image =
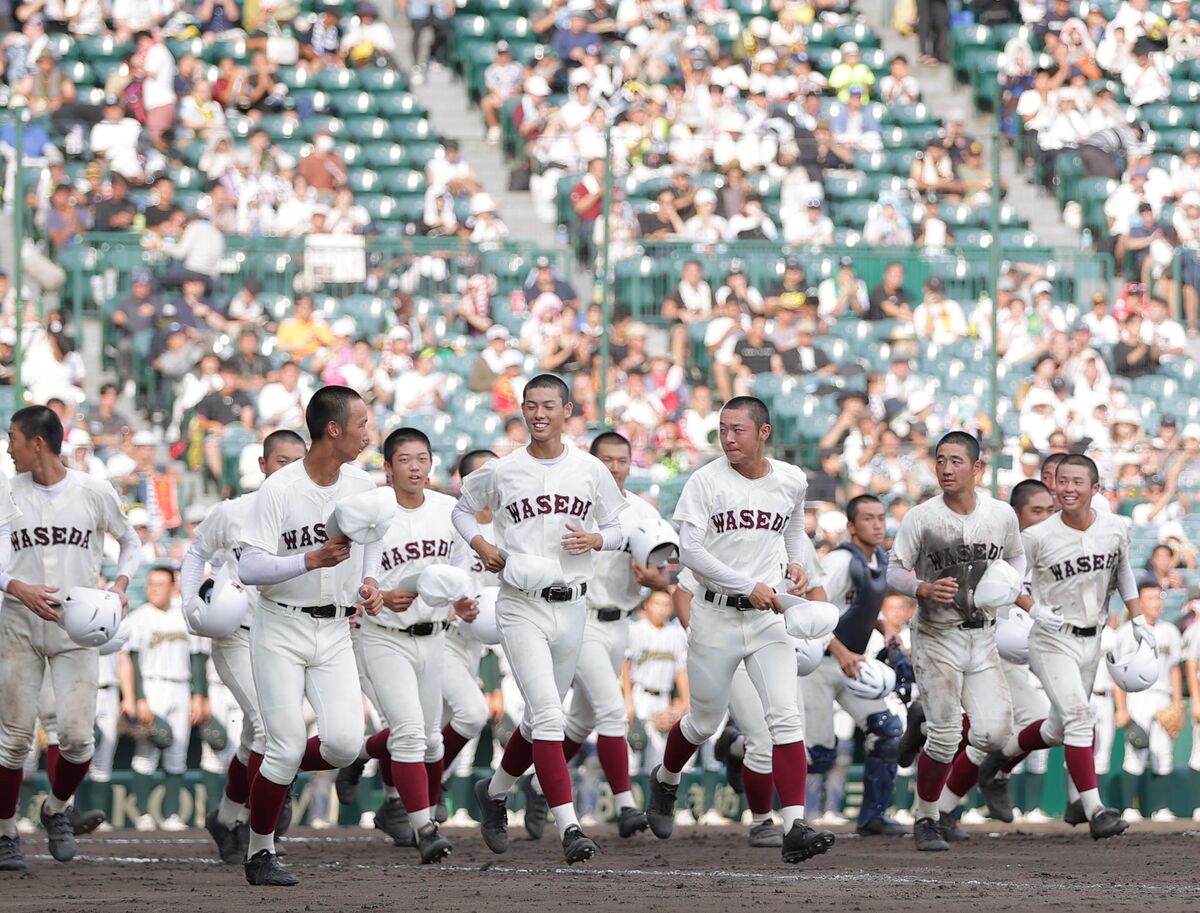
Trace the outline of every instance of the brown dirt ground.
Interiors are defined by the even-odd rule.
[[[743,827],[679,827],[673,840],[661,843],[648,835],[621,842],[611,827],[593,830],[604,855],[569,869],[562,863],[552,827],[541,843],[530,842],[517,828],[508,854],[492,856],[474,830],[447,830],[456,849],[445,865],[421,868],[414,850],[394,848],[380,835],[355,829],[301,831],[285,841],[287,865],[302,879],[299,887],[287,889],[250,888],[238,867],[218,865],[203,831],[149,834],[121,831],[81,839],[77,861],[65,867],[52,861],[39,834],[22,838],[30,870],[25,875],[0,874],[0,908],[9,913],[98,910],[108,913],[222,913],[252,909],[254,913],[395,910],[446,911],[617,909],[666,913],[745,908],[770,912],[805,905],[809,910],[884,911],[977,910],[1002,911],[1152,910],[1156,913],[1200,910],[1200,826],[1182,822],[1172,825],[1137,823],[1126,837],[1098,843],[1062,825],[1000,829],[973,828],[973,839],[944,854],[918,854],[908,839],[861,839],[845,832],[829,855],[796,867],[784,865],[775,851],[748,848]]]

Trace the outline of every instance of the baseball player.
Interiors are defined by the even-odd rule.
[[[662,763],[651,773],[647,809],[651,829],[661,840],[671,836],[680,771],[700,746],[718,730],[725,716],[735,669],[744,663],[763,704],[771,730],[773,770],[784,818],[783,861],[794,864],[825,852],[835,843],[832,833],[814,831],[804,820],[806,769],[802,708],[798,702],[794,647],[784,625],[777,589],[786,586],[789,593],[803,594],[808,580],[801,565],[806,477],[798,467],[765,457],[765,446],[771,434],[769,411],[758,398],[735,396],[720,414],[719,433],[724,456],[703,466],[687,480],[673,517],[680,525],[681,563],[695,574],[697,586],[688,633],[689,712],[670,729]]]
[[[1031,583],[1031,594],[1018,597],[1017,604],[1031,615],[1035,624],[1029,636],[1030,668],[1041,682],[1051,707],[1048,717],[1029,723],[1012,735],[1002,751],[990,755],[981,776],[986,781],[992,768],[1010,769],[1029,753],[1062,743],[1066,765],[1093,838],[1115,837],[1129,826],[1116,809],[1105,807],[1100,798],[1094,766],[1093,724],[1089,706],[1096,668],[1100,662],[1100,636],[1112,592],[1118,591],[1134,621],[1129,635],[1139,640],[1154,637],[1150,624],[1140,618],[1147,602],[1140,598],[1128,556],[1129,540],[1126,525],[1112,514],[1096,512],[1091,505],[1092,496],[1099,490],[1099,473],[1093,460],[1075,453],[1060,459],[1055,470],[1056,494],[1062,511],[1022,532]]]
[[[530,433],[530,443],[478,468],[467,478],[453,516],[456,528],[493,573],[507,569],[500,547],[517,567],[501,575],[501,588],[496,609],[501,641],[526,705],[520,728],[509,740],[500,766],[490,780],[477,783],[484,840],[494,852],[503,853],[508,847],[506,793],[532,763],[557,824],[568,864],[585,860],[597,853],[597,846],[580,829],[572,798],[571,781],[563,751],[564,728],[562,702],[576,672],[586,621],[585,597],[594,574],[592,551],[619,549],[623,543],[618,514],[628,506],[610,473],[598,459],[563,443],[563,428],[572,411],[568,387],[559,378],[543,374],[532,379],[523,390],[522,412]],[[534,592],[512,585],[522,567],[548,563],[558,562],[553,583]],[[483,536],[475,515],[489,506],[494,512],[495,545]],[[543,561],[521,561],[525,555],[540,556]]]
[[[1130,620],[1118,629],[1116,653],[1122,655],[1132,652],[1140,641],[1148,637],[1157,645],[1159,672],[1156,682],[1144,691],[1128,694],[1113,683],[1116,728],[1124,728],[1132,722],[1141,727],[1149,737],[1149,747],[1136,748],[1126,744],[1123,765],[1124,794],[1130,807],[1124,813],[1135,821],[1147,816],[1157,821],[1171,821],[1169,778],[1174,766],[1172,738],[1154,714],[1171,704],[1182,701],[1181,636],[1175,625],[1161,620],[1162,590],[1153,577],[1142,580],[1136,587],[1141,605],[1141,620],[1134,608],[1130,608]],[[1133,804],[1134,797],[1140,794],[1139,784],[1148,762],[1151,768],[1150,782],[1140,810]]]
[[[409,817],[423,864],[439,862],[452,851],[450,843],[440,832],[432,814],[443,773],[443,746],[441,733],[443,646],[449,615],[445,605],[433,606],[415,592],[401,588],[404,578],[434,565],[449,564],[469,569],[468,553],[450,518],[456,500],[448,495],[426,490],[432,468],[432,449],[428,437],[417,429],[401,428],[390,433],[383,446],[386,475],[398,502],[394,518],[383,539],[379,582],[384,602],[377,610],[368,609],[361,630],[361,650],[365,674],[372,684],[377,708],[389,726],[367,740],[368,754],[391,767],[392,777]],[[464,597],[453,604],[453,613],[468,623],[478,614],[474,598]]]
[[[207,657],[204,640],[189,633],[180,602],[175,597],[176,574],[172,568],[160,566],[151,569],[146,579],[146,603],[130,612],[128,619],[129,639],[126,648],[132,663],[137,722],[148,726],[159,716],[170,726],[171,745],[160,751],[145,734],[137,736],[132,764],[134,790],[142,814],[137,821],[137,830],[155,830],[155,821],[150,812],[150,795],[153,785],[153,775],[161,762],[165,777],[162,830],[179,831],[189,826],[179,818],[180,796],[185,772],[191,727],[205,724],[209,715],[207,696]]]
[[[1185,630],[1182,640],[1182,647],[1185,664],[1185,672],[1190,699],[1192,723],[1192,746],[1188,764],[1192,796],[1194,805],[1193,820],[1200,821],[1200,625],[1194,618],[1191,625]]]
[[[660,590],[652,590],[643,601],[641,617],[630,623],[625,661],[622,666],[621,684],[625,707],[626,720],[639,720],[646,733],[646,746],[641,753],[641,769],[648,771],[661,762],[667,732],[686,709],[688,701],[686,666],[687,642],[686,630],[673,617],[672,598]]]
[[[352,543],[346,536],[329,537],[325,527],[339,498],[375,489],[375,484],[365,472],[350,465],[369,443],[367,406],[353,389],[330,385],[315,392],[304,413],[312,446],[303,458],[281,468],[264,481],[240,535],[239,576],[243,583],[257,587],[250,639],[251,663],[265,739],[264,760],[250,791],[250,833],[244,874],[251,885],[289,886],[299,881],[279,863],[274,847],[274,832],[291,783],[298,770],[325,770],[347,766],[357,758],[362,741],[361,695],[348,622],[358,601],[369,611],[383,605],[375,574],[380,548]],[[303,708],[306,695],[317,714],[318,735],[307,739]]]
[[[232,864],[243,861],[248,840],[247,807],[251,781],[256,777],[263,759],[264,737],[250,661],[250,635],[251,617],[249,613],[242,625],[229,635],[212,639],[211,646],[213,664],[222,681],[232,694],[242,711],[242,726],[236,753],[228,767],[225,787],[219,805],[206,816],[205,824],[224,862]],[[196,536],[183,560],[180,576],[182,604],[188,606],[204,581],[206,564],[214,572],[229,561],[236,570],[240,535],[257,496],[256,492],[216,504],[196,529]],[[267,479],[280,469],[304,457],[306,450],[303,440],[295,431],[280,429],[264,438],[259,467]]]
[[[963,734],[963,712],[969,720],[968,742],[984,752],[1002,748],[1012,728],[1010,697],[995,645],[994,612],[975,606],[973,590],[990,564],[1004,559],[1023,574],[1024,558],[1016,517],[1010,506],[976,491],[983,472],[979,442],[971,435],[957,430],[942,436],[934,452],[941,494],[910,509],[903,518],[888,559],[887,586],[918,601],[918,613],[912,625],[913,666],[923,702],[927,740],[917,760],[917,810],[913,836],[919,851],[945,851],[949,840],[966,839],[952,814],[939,815],[939,802]]]
[[[834,732],[833,706],[835,699],[865,734],[866,755],[863,770],[863,798],[857,825],[859,835],[903,836],[908,831],[885,815],[890,804],[898,767],[896,756],[903,723],[882,701],[862,698],[846,688],[847,677],[856,677],[873,630],[880,628],[889,642],[896,637],[880,614],[887,587],[887,554],[882,545],[887,531],[883,502],[871,495],[859,495],[846,505],[849,539],[828,553],[822,561],[824,590],[828,600],[841,609],[842,615],[819,668],[801,680],[811,771],[824,772],[832,769],[837,759],[837,739]]]
[[[578,753],[594,728],[597,732],[596,751],[618,809],[618,833],[625,839],[649,827],[644,812],[636,806],[631,792],[626,707],[619,676],[627,652],[629,616],[639,606],[643,587],[666,591],[667,581],[661,570],[641,564],[627,552],[629,535],[644,521],[657,521],[658,513],[644,499],[624,489],[633,456],[629,441],[619,433],[609,432],[597,436],[589,451],[608,468],[628,507],[619,514],[624,550],[599,553],[595,558],[595,575],[585,599],[588,611],[583,643],[573,684],[573,698],[564,722],[564,752],[568,762]],[[525,824],[527,831],[531,826],[531,814],[527,805]],[[540,785],[535,777],[532,785],[536,792]]]
[[[8,521],[10,556],[0,549],[0,589],[6,593],[0,613],[0,668],[4,669],[5,699],[0,702],[0,870],[23,870],[25,866],[16,829],[15,817],[24,760],[33,736],[42,681],[48,664],[54,688],[60,751],[51,791],[40,810],[52,857],[65,863],[74,857],[77,847],[67,804],[87,772],[94,748],[93,722],[97,705],[98,650],[77,646],[59,624],[61,599],[74,586],[94,586],[98,582],[106,533],[120,540],[116,579],[112,587],[126,606],[125,589],[137,568],[140,545],[125,516],[113,486],[63,466],[61,454],[64,433],[60,418],[46,406],[28,406],[15,412],[9,426],[9,452],[17,472],[7,498],[0,490],[0,520]]]

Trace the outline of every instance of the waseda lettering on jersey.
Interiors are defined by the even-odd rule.
[[[295,550],[325,543],[328,539],[324,523],[319,523],[310,527],[305,525],[297,530],[290,530],[282,533],[285,550]]]
[[[738,530],[761,530],[779,533],[783,531],[790,520],[790,516],[767,511],[746,509],[738,511],[724,511],[710,516],[710,522],[715,532],[722,533]]]
[[[1057,583],[1078,574],[1101,571],[1107,571],[1117,567],[1120,559],[1120,552],[1116,552],[1106,555],[1082,555],[1050,566],[1049,570]]]
[[[586,519],[592,507],[592,502],[568,495],[548,494],[531,499],[522,498],[504,506],[514,524],[518,524],[522,521],[552,514],[558,514],[576,517],[582,520]]]
[[[382,570],[388,570],[408,562],[425,558],[446,558],[450,556],[452,543],[447,540],[434,540],[430,539],[413,541],[384,551],[381,560]]]
[[[13,552],[36,546],[65,545],[86,549],[90,548],[93,531],[61,526],[48,527],[38,526],[15,530],[9,535]]]
[[[999,560],[1003,555],[1003,547],[995,544],[979,543],[970,544],[964,543],[956,546],[934,551],[929,554],[929,561],[935,571],[942,571],[953,566],[971,563],[977,561],[990,561]]]

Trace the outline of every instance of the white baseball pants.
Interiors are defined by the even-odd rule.
[[[236,735],[244,731],[244,713],[232,692],[222,681],[210,679],[208,689],[211,717],[224,727],[229,737],[228,744],[220,753],[211,748],[208,743],[202,741],[200,765],[202,770],[215,774],[222,774],[226,772],[231,761],[241,750],[241,745]]]
[[[149,739],[140,737],[135,740],[135,751],[130,766],[136,774],[150,775],[158,768],[160,761],[165,774],[181,774],[185,772],[191,727],[190,720],[190,707],[191,693],[190,682],[143,677],[143,686],[145,698],[154,714],[162,718],[169,726],[173,737],[171,745],[164,749],[158,749]]]
[[[1094,756],[1095,770],[1098,777],[1106,776],[1110,772],[1112,752],[1115,740],[1115,709],[1111,692],[1093,693],[1090,699],[1089,708],[1094,727],[1095,737],[1095,747]]]
[[[1139,776],[1145,771],[1148,761],[1154,775],[1168,775],[1173,769],[1173,743],[1163,726],[1153,717],[1159,710],[1171,704],[1171,693],[1159,690],[1149,690],[1127,694],[1127,706],[1131,719],[1145,729],[1149,737],[1149,745],[1147,749],[1136,750],[1126,743],[1122,771],[1134,776]]]
[[[478,671],[481,652],[476,645],[468,643],[452,629],[445,636],[443,651],[442,682],[442,721],[463,737],[470,740],[475,739],[486,724],[488,713],[487,704],[478,681]]]
[[[95,725],[95,732],[98,736],[87,776],[94,782],[101,783],[110,782],[117,743],[120,698],[119,687],[115,684],[98,686]],[[44,677],[39,702],[39,720],[46,733],[48,745],[59,745],[55,697],[48,670]],[[37,750],[35,741],[31,754],[33,768],[27,767],[27,775],[31,775],[36,769]]]
[[[264,753],[265,735],[259,710],[250,655],[250,632],[242,626],[229,635],[211,640],[211,657],[218,676],[231,693],[242,711],[242,718],[236,757],[245,765],[251,752]],[[231,730],[230,737],[235,736]]]
[[[744,737],[744,765],[754,772],[766,775],[773,771],[772,747],[770,730],[767,725],[762,701],[744,665],[738,665],[731,683],[729,713]]]
[[[1030,668],[1041,682],[1050,706],[1050,712],[1042,729],[1042,737],[1050,744],[1063,744],[1074,747],[1090,747],[1093,743],[1093,726],[1090,709],[1091,692],[1100,658],[1101,637],[1079,637],[1069,632],[1052,632],[1036,625],[1029,635]]]
[[[583,743],[594,729],[601,736],[626,737],[627,721],[620,681],[620,673],[628,643],[629,615],[612,622],[600,622],[589,609],[585,627],[583,642],[573,683],[573,695],[565,720],[564,729],[567,737],[577,743]]]
[[[360,628],[361,648],[367,678],[373,683],[381,714],[387,719],[389,726],[388,750],[393,761],[418,763],[438,761],[443,753],[441,726],[443,657],[443,632],[419,637],[391,628],[367,622]]]

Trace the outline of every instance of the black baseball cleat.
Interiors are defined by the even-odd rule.
[[[949,843],[944,839],[938,824],[933,818],[925,817],[916,820],[913,827],[913,834],[915,846],[918,851],[933,852],[949,851]]]
[[[0,835],[0,871],[26,871],[26,866],[23,854],[21,849],[19,836]]]
[[[833,833],[825,831],[818,831],[809,826],[802,820],[796,820],[789,831],[784,836],[782,842],[782,858],[785,863],[794,864],[805,861],[827,852],[835,844],[835,837]]]
[[[739,794],[744,794],[743,773],[744,764],[742,758],[735,757],[731,750],[733,742],[743,733],[736,725],[729,723],[718,737],[714,747],[714,756],[716,760],[724,764],[726,768],[728,785]]]
[[[618,817],[618,829],[620,838],[628,838],[648,828],[649,824],[646,814],[640,809],[632,807],[625,807],[620,810]]]
[[[506,798],[494,799],[488,793],[489,778],[476,781],[474,792],[481,811],[481,835],[485,843],[493,853],[502,854],[507,851],[509,844]]]
[[[61,812],[56,814],[48,812],[47,806],[48,798],[43,804],[40,811],[40,820],[47,833],[48,845],[50,853],[54,859],[60,862],[67,862],[73,859],[76,854],[77,848],[74,830],[69,813],[70,807]]]
[[[1090,833],[1093,839],[1098,840],[1118,836],[1128,829],[1128,824],[1116,809],[1106,807],[1099,810],[1088,822]]]
[[[656,765],[649,775],[649,787],[646,812],[649,828],[658,839],[667,839],[672,835],[678,784],[663,784],[657,776],[662,765]]]
[[[1063,814],[1063,821],[1073,827],[1082,824],[1089,823],[1080,798],[1068,803]]]
[[[885,816],[878,816],[856,825],[856,833],[862,837],[877,836],[901,837],[908,834],[908,830],[898,822]]]
[[[431,821],[419,829],[417,844],[423,864],[438,863],[451,854],[452,848],[450,841],[440,833],[436,822]]]
[[[781,848],[783,844],[783,838],[779,829],[770,821],[765,821],[751,826],[748,836],[749,845],[754,848]]]
[[[407,811],[399,799],[385,799],[376,812],[374,826],[392,839],[395,846],[402,847],[412,847],[417,845],[415,833],[410,823]]]
[[[276,855],[269,850],[263,849],[245,861],[244,866],[245,876],[248,883],[254,886],[293,886],[299,884],[299,879],[282,866]]]
[[[590,859],[600,851],[593,840],[586,836],[578,825],[568,827],[562,839],[565,861],[570,865]]]
[[[449,817],[448,807],[444,798],[440,796],[434,808],[433,818],[439,825],[445,823]]]
[[[545,797],[534,789],[532,783],[532,776],[526,776],[521,778],[518,785],[525,799],[524,827],[530,838],[535,841],[541,839],[546,827],[549,808]]]
[[[68,813],[72,823],[73,831],[76,836],[83,836],[93,832],[108,819],[103,811],[96,809],[81,811],[72,806],[68,808]]]
[[[970,835],[959,826],[959,818],[962,809],[956,809],[953,813],[939,813],[938,827],[947,842],[964,842],[970,840]]]
[[[367,761],[363,759],[358,759],[348,766],[339,770],[335,779],[335,790],[339,803],[343,805],[351,805],[357,801],[357,789],[363,774]]]
[[[245,857],[236,828],[231,828],[221,823],[218,818],[217,810],[213,809],[205,818],[205,828],[213,839],[218,851],[218,854],[224,864],[236,864],[244,861]]]
[[[1007,823],[1014,822],[1014,813],[1012,803],[1008,793],[1008,774],[1004,768],[1007,758],[1000,751],[994,751],[987,754],[979,767],[977,782],[980,791],[987,805],[989,817]]]
[[[906,727],[899,740],[897,760],[898,766],[902,768],[910,767],[915,761],[925,742],[926,737],[923,728],[925,717],[922,702],[914,701],[908,708]]]

